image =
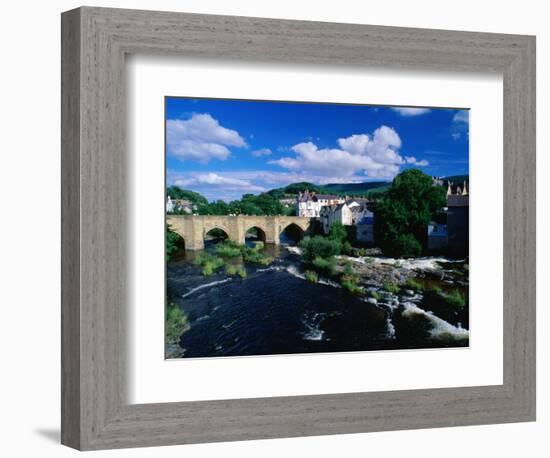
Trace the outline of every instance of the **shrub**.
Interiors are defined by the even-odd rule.
[[[187,316],[178,306],[173,303],[169,303],[166,308],[166,315],[165,332],[167,341],[173,343],[177,342],[183,333],[187,331],[190,327]]]
[[[435,294],[442,295],[443,293],[441,287],[437,285],[432,285],[430,288],[430,290],[434,292]]]
[[[383,285],[383,289],[388,292],[395,294],[397,294],[399,291],[399,287],[397,284],[389,282],[385,282]]]
[[[344,241],[342,245],[341,252],[344,254],[348,255],[352,255],[353,253],[353,248],[349,241]]]
[[[382,299],[382,298],[381,294],[377,291],[370,291],[370,296],[378,301]]]
[[[237,273],[242,279],[246,278],[247,274],[246,269],[245,270],[244,266],[238,266],[237,271]]]
[[[442,296],[446,302],[450,305],[454,306],[461,307],[465,305],[466,301],[465,295],[460,291],[455,289],[449,293],[443,294],[443,296]]]
[[[340,282],[343,289],[353,294],[360,294],[364,292],[363,288],[358,285],[357,284],[357,277],[355,276],[343,275]]]
[[[413,277],[411,277],[407,279],[406,283],[407,287],[414,290],[419,291],[423,290],[423,285],[418,280]]]
[[[354,250],[354,254],[357,256],[362,257],[366,256],[367,250],[364,248],[355,248]]]
[[[228,264],[226,264],[225,269],[225,273],[230,276],[233,276],[237,274],[238,268],[236,265]]]
[[[302,251],[302,260],[307,263],[312,263],[316,257],[327,258],[340,254],[342,249],[342,244],[340,241],[317,235],[318,236],[304,238],[299,244],[299,246]]]
[[[343,271],[345,275],[352,275],[355,273],[350,262],[348,261],[346,261],[344,265],[344,269]]]
[[[324,273],[330,276],[334,275],[336,271],[336,262],[334,257],[325,258],[317,257],[313,260],[312,264],[317,271]]]
[[[256,242],[255,242],[253,247],[252,248],[253,250],[258,251],[262,251],[264,248],[265,247],[263,242],[262,241],[258,241]]]
[[[233,242],[224,241],[216,246],[216,252],[219,256],[228,257],[235,257],[240,256],[241,250],[239,246]]]
[[[209,276],[219,269],[224,266],[224,263],[223,259],[218,257],[212,256],[211,259],[207,260],[203,265],[202,274],[205,276]]]
[[[267,256],[263,254],[260,250],[253,248],[243,247],[242,251],[243,261],[251,263],[259,264],[263,266],[267,266],[273,262],[273,258]]]
[[[346,227],[339,222],[335,222],[330,228],[328,236],[329,239],[343,243],[344,241],[347,237],[347,232]]]
[[[201,266],[205,264],[209,261],[213,259],[214,257],[213,255],[207,252],[203,252],[198,255],[193,262],[194,265]]]
[[[306,279],[311,282],[313,283],[317,283],[318,281],[318,276],[316,272],[307,270],[304,274]]]
[[[169,262],[173,255],[176,252],[183,241],[182,237],[178,234],[172,231],[167,227],[166,230],[166,257]]]

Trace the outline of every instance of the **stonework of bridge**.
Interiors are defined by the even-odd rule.
[[[229,239],[240,244],[244,244],[247,231],[252,228],[260,229],[262,238],[267,243],[279,244],[282,232],[290,226],[294,225],[303,233],[309,232],[313,218],[289,216],[246,216],[242,215],[228,216],[167,215],[167,223],[171,230],[179,234],[184,240],[186,250],[199,250],[204,249],[204,241],[207,233],[213,229],[221,229],[226,233]]]

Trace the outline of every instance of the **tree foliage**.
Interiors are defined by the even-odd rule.
[[[306,182],[300,182],[296,183],[293,183],[285,187],[284,190],[287,194],[298,194],[299,192],[303,192],[307,190],[310,192],[322,193],[325,190],[320,186],[318,186],[312,183]]]
[[[166,225],[166,257],[169,261],[178,249],[183,243],[182,237],[178,234],[174,232]]]
[[[191,201],[195,205],[204,205],[209,203],[206,198],[200,194],[193,191],[182,189],[175,185],[167,188],[166,195],[171,197],[173,199],[185,199]]]
[[[445,189],[439,186],[433,186],[431,177],[416,169],[409,169],[398,175],[394,180],[390,188],[379,202],[376,209],[375,220],[375,237],[385,255],[397,257],[413,257],[419,255],[426,243],[427,226],[433,215],[446,204]]]

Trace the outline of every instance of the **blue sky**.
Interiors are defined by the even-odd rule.
[[[388,181],[401,171],[414,166],[433,176],[444,176],[468,173],[469,129],[468,110],[440,108],[416,108],[335,104],[200,99],[166,97],[166,149],[167,183],[199,192],[210,200],[222,199],[228,201],[240,198],[245,193],[258,193],[299,181],[308,181],[319,184],[342,182]]]

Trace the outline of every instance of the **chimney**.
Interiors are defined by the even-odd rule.
[[[462,195],[468,195],[468,192],[466,180],[464,180],[464,184],[463,191]]]
[[[448,196],[452,194],[451,185],[450,181],[448,181],[447,197]]]

